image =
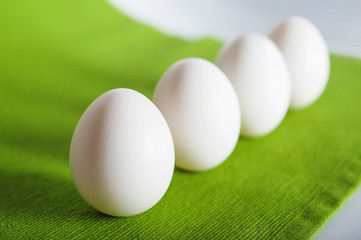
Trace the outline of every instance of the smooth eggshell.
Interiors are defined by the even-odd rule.
[[[275,129],[283,120],[288,110],[290,101],[290,81],[287,66],[281,52],[273,42],[268,37],[254,33],[250,33],[238,37],[224,46],[221,51],[217,60],[217,64],[225,73],[232,83],[237,93],[241,110],[242,122],[241,135],[251,137],[256,137],[264,135]]]
[[[210,169],[222,163],[232,152],[238,140],[240,125],[240,112],[236,94],[230,82],[221,70],[213,64],[205,60],[197,58],[189,58],[179,61],[171,66],[162,77],[157,86],[153,98],[154,102],[163,114],[171,130],[175,146],[176,162],[176,166],[191,171],[200,171]]]
[[[157,203],[165,193],[170,183],[174,168],[174,147],[170,131],[165,120],[160,112],[152,102],[140,93],[129,89],[114,89],[103,94],[90,104],[82,116],[76,128],[72,139],[70,151],[70,169],[75,186],[83,198],[93,207],[106,214],[116,216],[126,216],[138,214],[149,209]]]
[[[280,23],[270,32],[269,36],[279,47],[285,58],[289,68],[291,79],[291,101],[290,108],[295,110],[307,107],[318,99],[326,87],[329,75],[330,67],[330,62],[329,53],[325,42],[320,32],[311,22],[304,18],[296,16],[285,19]]]

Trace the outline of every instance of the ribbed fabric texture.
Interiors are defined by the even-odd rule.
[[[58,0],[54,1],[36,0],[2,0],[0,6],[0,238],[62,239],[75,238],[98,239],[130,238],[147,239],[210,239],[234,238],[241,239],[310,239],[361,183],[361,61],[337,56],[332,57],[332,72],[328,87],[322,97],[312,106],[302,111],[289,113],[280,127],[268,136],[257,139],[241,139],[232,155],[220,166],[210,171],[194,174],[176,169],[169,189],[164,197],[154,208],[137,216],[122,218],[109,217],[98,212],[84,202],[73,185],[69,171],[68,156],[70,141],[76,124],[84,110],[97,96],[110,89],[122,87],[132,88],[150,97],[161,74],[174,62],[184,57],[200,57],[213,61],[222,43],[208,39],[190,42],[166,36],[150,28],[134,22],[114,9],[104,1],[90,0]]]

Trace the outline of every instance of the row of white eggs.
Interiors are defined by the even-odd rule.
[[[99,97],[89,106],[80,119],[73,136],[70,152],[70,165],[73,181],[80,194],[91,206],[104,213],[115,216],[130,216],[146,211],[157,203],[165,193],[171,181],[174,169],[174,163],[181,168],[192,171],[200,171],[212,168],[223,162],[232,152],[238,140],[239,134],[250,137],[265,135],[277,127],[283,119],[289,109],[299,109],[308,106],[320,96],[327,82],[329,71],[329,54],[325,43],[320,33],[313,24],[301,17],[292,17],[285,20],[273,29],[268,37],[253,33],[244,35],[235,39],[223,47],[216,62],[217,66],[205,60],[197,58],[184,59],[176,63],[168,69],[159,82],[154,93],[154,103],[138,92],[128,89],[115,89],[107,92]]]

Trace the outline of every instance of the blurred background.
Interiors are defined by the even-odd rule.
[[[361,57],[361,16],[360,12],[361,6],[361,1],[357,0],[334,0],[326,1],[322,0],[318,1],[306,0],[302,1],[296,0],[275,0],[271,1],[259,0],[200,0],[196,1],[188,0],[177,1],[157,0],[153,1],[139,0],[134,1],[124,0],[107,0],[114,6],[141,22],[153,26],[162,31],[169,34],[189,39],[193,39],[206,36],[213,37],[222,40],[231,38],[240,33],[253,31],[267,33],[276,24],[283,19],[292,15],[300,15],[306,17],[319,27],[331,51],[335,53]]]

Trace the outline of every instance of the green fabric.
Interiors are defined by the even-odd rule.
[[[105,2],[94,0],[60,0],[56,1],[36,0],[1,0],[0,5],[0,234],[0,239],[19,238],[47,239],[82,238],[100,239],[109,238],[203,238],[306,239],[311,238],[359,185],[361,180],[361,60],[332,56],[332,72],[328,87],[319,101],[306,110],[289,113],[279,128],[268,136],[258,139],[241,139],[232,155],[225,163],[213,170],[196,174],[176,170],[170,187],[163,199],[153,209],[137,216],[122,218],[109,217],[98,212],[85,203],[74,188],[69,171],[68,158],[69,146],[73,131],[82,113],[95,98],[107,90],[120,87],[132,88],[150,97],[157,81],[163,72],[175,61],[187,57],[202,57],[212,61],[222,43],[208,39],[191,42],[165,36],[150,28],[136,23],[115,10]]]

